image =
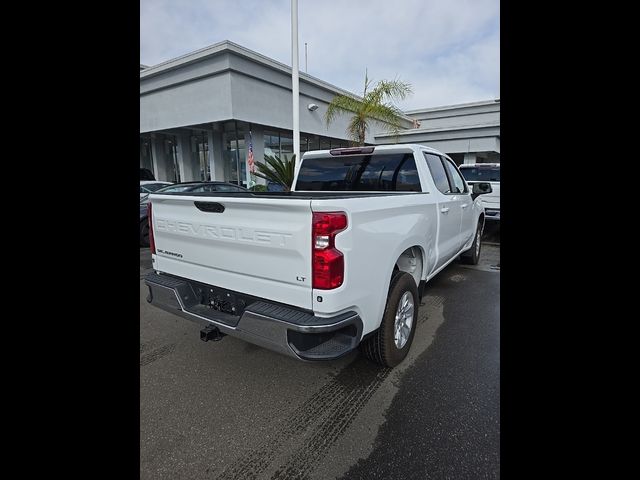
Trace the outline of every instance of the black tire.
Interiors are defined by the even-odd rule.
[[[479,261],[482,243],[481,240],[483,228],[483,219],[479,220],[475,234],[474,241],[470,249],[465,252],[466,253],[461,254],[460,258],[463,263],[471,265],[477,265]]]
[[[147,217],[140,222],[140,246],[143,247],[148,247],[150,246],[149,235],[149,225]]]
[[[381,324],[378,329],[361,343],[361,350],[368,359],[385,367],[393,367],[401,363],[407,355],[413,340],[417,323],[418,308],[420,303],[417,288],[413,277],[408,273],[397,270],[393,272],[386,304]],[[413,298],[413,320],[408,338],[402,348],[397,348],[394,338],[394,326],[396,313],[399,303],[406,291],[410,292]]]

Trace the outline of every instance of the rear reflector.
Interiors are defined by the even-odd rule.
[[[147,205],[148,218],[149,236],[150,249],[152,254],[156,253],[154,237],[153,232],[152,209],[152,205],[151,202],[148,202]]]
[[[374,146],[369,147],[357,147],[345,148],[331,149],[330,154],[335,156],[340,155],[368,154],[374,153]]]

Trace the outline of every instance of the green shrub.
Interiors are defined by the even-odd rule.
[[[283,186],[285,191],[290,191],[293,183],[295,168],[295,153],[289,161],[286,157],[282,159],[275,155],[271,156],[265,154],[264,157],[265,163],[256,162],[256,167],[257,171],[254,174],[258,177]]]

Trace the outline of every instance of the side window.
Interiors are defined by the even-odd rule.
[[[452,190],[453,193],[468,193],[463,179],[461,175],[456,168],[452,162],[445,158],[442,159],[446,167],[448,172],[450,181],[453,187]]]
[[[445,169],[439,156],[423,152],[425,156],[427,163],[435,184],[438,190],[443,193],[447,194],[451,193],[452,189],[449,182]]]
[[[395,191],[408,191],[421,192],[421,186],[417,169],[413,155],[411,154],[405,156],[405,160],[400,165],[395,184]]]

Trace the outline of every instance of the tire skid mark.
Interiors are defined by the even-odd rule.
[[[351,392],[339,402],[337,406],[331,411],[329,416],[317,427],[308,441],[292,455],[287,463],[279,468],[271,478],[273,480],[296,479],[300,480],[307,479],[318,463],[324,459],[330,449],[345,432],[371,397],[390,373],[392,369],[381,369],[371,382],[355,385]]]
[[[320,422],[320,426],[313,431],[311,438],[307,443],[322,443],[323,438],[330,442],[327,447],[313,455],[318,458],[314,465],[323,458],[329,448],[344,432],[351,422],[354,415],[363,407],[391,370],[378,367],[362,357],[355,360],[316,392],[313,396],[298,408],[276,431],[274,437],[264,442],[230,466],[217,478],[223,480],[255,479],[269,468],[285,445],[312,428]],[[309,447],[304,446],[293,456],[303,461]],[[289,469],[290,460],[283,468]]]
[[[153,350],[146,354],[141,355],[140,362],[140,367],[145,366],[159,359],[172,353],[175,350],[176,344],[172,343],[158,348]],[[141,344],[141,352],[143,348]]]
[[[437,307],[441,306],[444,302],[444,297],[440,295],[427,295],[425,299],[425,304],[431,307]]]
[[[274,436],[269,442],[264,442],[251,452],[227,468],[218,478],[223,480],[255,478],[267,468],[273,460],[274,454],[280,450],[284,443],[290,441],[293,436],[300,435],[314,419],[326,412],[330,405],[342,396],[345,386],[336,383],[334,379],[325,385],[305,403],[295,411],[290,419],[276,431]]]

